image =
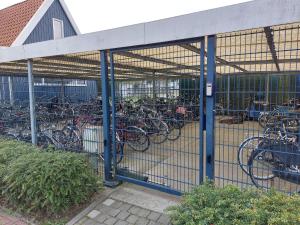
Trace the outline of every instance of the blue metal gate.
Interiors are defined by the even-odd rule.
[[[137,48],[110,51],[111,91],[112,112],[112,138],[114,173],[118,180],[127,181],[175,194],[179,194],[188,191],[203,180],[203,150],[204,110],[203,102],[204,66],[204,38],[197,41],[190,41],[171,43],[155,46],[149,46]]]

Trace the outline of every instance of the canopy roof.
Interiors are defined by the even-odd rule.
[[[227,33],[217,35],[216,69],[217,75],[226,75],[243,74],[247,75],[256,74],[291,74],[300,73],[300,66],[297,65],[300,60],[299,50],[300,42],[299,32],[300,30],[300,22],[291,24]],[[127,79],[152,79],[157,76],[161,79],[194,78],[198,77],[200,72],[200,51],[200,42],[193,40],[189,42],[181,42],[144,48],[139,48],[131,50],[126,50],[114,51],[115,73],[116,79],[122,80]],[[92,51],[90,52],[40,58],[34,58],[34,75],[42,77],[88,79],[100,79],[100,51]],[[1,75],[27,75],[27,60],[0,64],[0,71]]]

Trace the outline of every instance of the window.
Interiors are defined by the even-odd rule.
[[[57,19],[53,18],[53,30],[54,40],[64,38],[64,25],[62,20]]]
[[[60,86],[62,85],[62,81],[61,79],[57,79],[39,78],[35,78],[35,82],[34,85],[37,86]],[[63,83],[64,86],[77,87],[82,87],[87,86],[87,82],[84,80],[64,80]]]

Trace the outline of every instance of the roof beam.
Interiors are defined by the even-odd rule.
[[[276,66],[278,72],[280,72],[280,67],[278,61],[278,59],[275,46],[274,39],[273,31],[271,27],[264,27],[264,31],[266,36],[268,45],[272,55],[273,60]]]
[[[177,67],[173,69],[184,69],[199,70],[200,72],[200,68],[199,68],[192,66],[185,65],[181,64],[166,60],[162,59],[160,59],[148,56],[145,56],[138,54],[130,52],[117,52],[115,54],[131,58],[139,59],[145,61],[153,62],[155,63],[162,64],[170,66],[174,66]]]
[[[243,72],[248,72],[248,71],[241,67],[231,63],[225,60],[220,57],[217,56],[215,57],[217,62],[221,63],[223,65],[229,66],[233,68],[237,69]],[[182,45],[178,45],[181,47],[191,51],[200,55],[200,49],[190,44],[180,44]],[[205,50],[205,55],[207,58],[207,53]]]

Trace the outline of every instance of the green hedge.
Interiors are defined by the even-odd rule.
[[[285,194],[273,191],[268,192],[264,192],[252,189],[246,190],[247,189],[241,190],[237,187],[233,186],[227,186],[224,188],[217,188],[212,183],[207,183],[194,189],[192,192],[185,195],[182,202],[179,206],[169,208],[168,211],[173,225],[256,225],[293,225],[300,224],[300,195],[288,196]]]
[[[41,211],[49,213],[56,213],[64,210],[75,204],[79,204],[84,202],[94,193],[99,189],[98,177],[94,173],[85,156],[80,154],[67,152],[51,151],[42,151],[30,145],[13,141],[0,140],[0,161],[1,169],[0,183],[2,191],[2,196],[15,206],[19,208],[24,209],[29,212],[34,211]]]

